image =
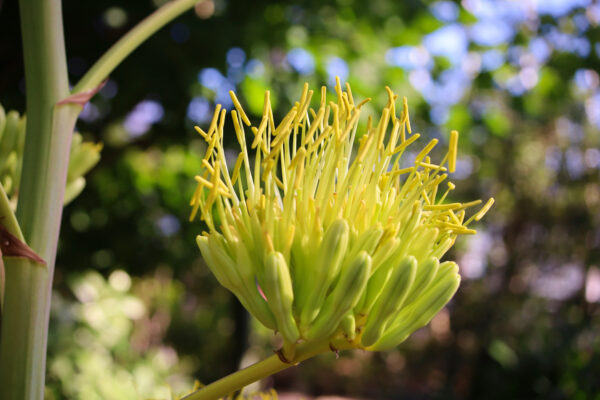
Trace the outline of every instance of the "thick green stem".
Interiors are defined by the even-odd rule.
[[[329,345],[326,343],[313,344],[315,343],[306,343],[298,346],[293,363],[287,363],[282,361],[279,356],[275,355],[220,379],[185,397],[181,400],[217,400],[248,385],[249,384],[269,376],[290,367],[315,355],[329,351]]]
[[[169,2],[153,13],[146,18],[124,36],[107,51],[92,67],[82,78],[73,89],[72,93],[78,93],[94,89],[132,52],[142,43],[148,38],[165,25],[187,10],[203,0],[174,0]]]
[[[47,334],[53,273],[61,218],[71,139],[74,125],[81,108],[75,104],[56,105],[69,96],[69,92],[63,29],[61,0],[19,0],[20,8],[25,69],[28,120],[17,215],[26,243],[46,261],[46,267],[24,259],[6,259],[6,286],[0,350],[0,391],[3,400],[43,400],[46,356]],[[175,0],[167,4],[143,21],[117,43],[94,65],[72,92],[79,93],[97,87],[120,62],[140,44],[164,25],[195,4],[199,0]]]
[[[28,121],[17,216],[25,239],[29,246],[47,262],[46,267],[23,259],[6,259],[6,288],[0,352],[0,384],[3,400],[43,399],[44,389],[47,332],[53,271],[59,232],[72,129],[80,107],[72,106],[55,107],[56,103],[69,94],[67,71],[60,0],[19,0],[20,7],[25,70]]]

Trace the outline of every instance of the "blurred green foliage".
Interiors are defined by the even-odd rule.
[[[72,295],[66,298],[56,292],[52,300],[52,317],[54,321],[50,334],[47,392],[46,398],[93,399],[148,399],[152,398],[172,399],[172,393],[188,392],[193,383],[189,375],[194,361],[179,357],[173,348],[161,343],[170,317],[170,309],[182,295],[182,286],[170,280],[146,279],[133,282],[130,276],[123,270],[114,270],[107,279],[94,271],[89,271],[72,276],[69,283]]]
[[[25,116],[20,116],[18,112],[13,110],[6,112],[0,103],[0,183],[5,191],[14,210],[18,200],[20,181],[24,152],[26,120]],[[64,204],[68,204],[81,193],[86,184],[84,175],[97,164],[100,159],[101,144],[85,141],[80,133],[74,132],[72,139],[68,171],[64,199]]]
[[[298,95],[305,80],[313,86],[330,83],[335,74],[351,82],[356,100],[372,96],[387,85],[408,98],[413,127],[425,136],[446,142],[450,128],[461,130],[455,200],[496,197],[496,204],[474,238],[460,241],[448,258],[458,260],[464,280],[451,306],[394,352],[379,354],[351,353],[340,358],[322,357],[275,376],[277,390],[299,390],[307,394],[337,393],[369,398],[486,399],[599,399],[600,343],[600,99],[600,6],[590,0],[520,1],[496,0],[430,1],[352,0],[290,2],[216,0],[207,2],[166,27],[121,65],[83,113],[77,127],[105,144],[100,164],[89,175],[87,190],[65,210],[55,286],[66,302],[55,310],[52,332],[87,323],[83,317],[74,322],[68,310],[85,306],[69,295],[69,283],[90,267],[107,278],[117,270],[127,271],[135,281],[154,282],[166,275],[178,294],[163,309],[168,318],[152,347],[170,346],[182,360],[190,358],[193,375],[206,383],[236,369],[244,354],[244,362],[268,353],[275,343],[255,330],[231,295],[217,285],[200,258],[193,239],[203,228],[200,223],[187,223],[188,203],[204,149],[192,125],[206,125],[217,100],[227,106],[227,90],[235,89],[254,116],[260,112],[263,90],[270,89],[275,107],[282,113]],[[69,72],[74,83],[106,48],[160,3],[137,0],[126,2],[64,2]],[[23,73],[16,2],[4,2],[0,17],[0,100],[7,109],[24,110]],[[60,360],[71,369],[78,349],[92,359],[115,363],[123,356],[128,361],[118,366],[128,372],[138,362],[160,377],[174,370],[152,365],[152,356],[127,349],[120,355],[93,330],[94,346],[52,344],[49,366]],[[75,396],[50,368],[51,386],[57,398]],[[127,295],[112,290],[106,301],[122,301]],[[93,383],[96,379],[74,369],[73,376]],[[373,98],[373,110],[383,105],[385,96]],[[119,339],[126,342],[139,320]],[[62,336],[51,332],[51,341]]]

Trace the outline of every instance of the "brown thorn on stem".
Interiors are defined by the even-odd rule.
[[[84,107],[94,95],[98,93],[107,83],[108,79],[106,79],[96,87],[85,91],[73,94],[59,101],[57,105],[75,104]]]
[[[1,254],[5,257],[18,257],[28,259],[42,265],[46,265],[45,261],[31,249],[28,245],[21,241],[13,235],[0,223],[0,248]]]

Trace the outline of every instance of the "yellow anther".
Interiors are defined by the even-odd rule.
[[[371,146],[371,144],[373,141],[373,136],[374,135],[371,134],[363,136],[363,140],[359,148],[358,153],[356,160],[359,162],[363,162],[366,155],[366,154]]]
[[[324,107],[321,107],[318,112],[318,113],[314,118],[310,127],[306,135],[302,144],[304,146],[306,146],[312,138],[319,127],[325,111]]]
[[[363,100],[355,107],[358,109],[359,109],[367,103],[371,101],[373,99],[369,98],[367,98]]]
[[[274,176],[274,179],[278,187],[282,190],[286,189],[285,188],[285,187],[282,181],[276,176]]]
[[[211,164],[205,159],[202,160],[202,164],[212,175],[214,172],[214,170]]]
[[[392,153],[393,155],[398,153],[402,151],[408,147],[411,144],[417,140],[420,136],[420,134],[416,133],[416,134],[412,136],[396,147]]]
[[[339,108],[335,103],[331,102],[330,101],[330,105],[333,110],[333,130],[336,138],[338,139],[340,138],[339,119]]]
[[[243,153],[239,153],[233,171],[231,180],[232,184],[233,185],[239,177],[239,175],[242,164],[244,158],[244,154]]]
[[[199,184],[199,186],[206,187],[210,189],[214,188],[214,183],[211,181],[209,181],[204,178],[200,176],[196,175],[194,178]],[[222,192],[227,192],[227,188],[223,182],[217,177],[218,182],[217,183],[219,190],[224,191]],[[213,180],[215,175],[213,173]]]
[[[392,91],[389,87],[390,86],[386,86],[385,88],[388,94],[388,104],[387,108],[389,108],[392,121],[394,124],[396,121],[396,117],[395,112],[396,114],[395,105],[395,99],[396,97]]]
[[[212,136],[212,137],[207,150],[203,159],[206,160],[207,160],[213,155],[213,151],[215,147],[219,141],[219,138],[217,134],[216,134]]]
[[[299,103],[302,105],[306,101],[309,88],[308,82],[305,82],[303,86],[303,88]]]
[[[453,211],[454,210],[450,210],[449,209],[448,214],[452,220],[455,224],[460,225],[461,223],[461,222]]]
[[[322,86],[321,89],[321,96],[320,107],[324,107],[326,104],[327,103],[326,98],[326,86]]]
[[[387,151],[386,151],[390,156],[396,144],[398,139],[398,134],[401,124],[399,119],[396,119],[394,123],[393,124],[392,133],[391,131],[390,139],[387,146]]]
[[[476,221],[478,221],[487,213],[494,203],[494,198],[490,198],[485,204],[473,217]]]
[[[406,128],[409,134],[413,133],[412,132],[410,122],[408,107],[407,98],[405,97],[403,97],[403,118],[406,125]]]
[[[346,90],[348,97],[348,99],[351,105],[354,106],[354,101],[350,85],[347,81],[345,85],[346,86]]]
[[[447,171],[447,169],[446,168],[439,165],[429,163],[425,162],[419,162],[418,165],[425,168],[429,168],[431,169],[443,171]]]
[[[222,139],[223,135],[223,131],[225,120],[226,114],[226,110],[224,109],[222,109],[220,115],[219,123],[215,135],[219,137],[219,139]]]
[[[268,120],[270,105],[270,91],[268,90],[265,91],[264,99],[262,115],[263,119],[267,118]]]
[[[245,140],[244,133],[239,123],[238,115],[235,110],[232,110],[231,113],[232,118],[237,139],[241,147],[244,148],[245,146]]]
[[[296,106],[294,106],[290,112],[286,115],[280,124],[275,130],[272,135],[276,137],[275,141],[276,140],[284,140],[279,138],[280,133],[285,133],[289,134],[290,132],[289,128],[291,125],[295,116],[296,115],[298,110]]]
[[[189,220],[190,222],[194,220],[197,215],[199,209],[201,205],[200,202],[196,202],[193,206],[192,210],[190,214]]]
[[[297,129],[299,124],[302,122],[305,117],[308,108],[310,104],[311,98],[312,100],[313,91],[311,90],[304,94],[303,92],[303,100],[301,100],[298,106],[299,111],[296,115],[294,119],[293,126],[294,124],[294,129]],[[305,87],[308,88],[308,84],[305,84]]]
[[[345,142],[350,132],[355,126],[358,121],[359,115],[360,117],[360,112],[357,110],[355,110],[350,121],[348,122],[346,127],[342,133],[339,139],[339,142]]]
[[[414,171],[414,167],[406,167],[408,168],[399,169],[391,171],[391,172],[393,175],[394,176],[402,175],[403,174],[410,173]]]
[[[431,205],[432,203],[428,196],[426,191],[424,190],[422,190],[421,194],[427,205]]]
[[[344,105],[342,97],[342,93],[340,80],[339,77],[336,76],[336,81],[335,90],[337,95],[338,101],[338,103],[341,109],[340,111],[343,113],[344,111]]]
[[[464,209],[478,205],[482,203],[482,200],[478,199],[470,202],[464,203],[462,203],[462,208]],[[493,203],[493,200],[492,201]]]
[[[209,195],[206,202],[207,206],[206,205],[207,209],[211,209],[210,208],[216,199],[217,198],[218,190],[217,191],[220,175],[220,163],[215,164],[215,172],[212,176],[211,182],[212,186],[210,189]]]
[[[208,141],[209,137],[207,133],[202,130],[199,126],[194,126],[194,129],[206,140],[204,141]]]
[[[258,129],[257,129],[254,127],[252,127],[253,132],[255,135],[254,139],[251,146],[253,149],[257,147],[262,143],[262,139],[263,139],[261,134],[258,134]],[[266,123],[266,120],[265,121]]]
[[[378,149],[382,149],[389,120],[389,114],[390,110],[386,107],[385,109],[384,107],[377,129],[377,137],[378,143],[377,147]]]
[[[311,153],[315,151],[324,139],[331,133],[332,129],[333,128],[329,126],[322,132],[316,140],[312,143],[308,149],[307,153]]]
[[[449,145],[448,160],[448,164],[449,172],[453,173],[455,172],[457,155],[458,141],[459,133],[455,130],[451,131]]]
[[[214,112],[213,117],[209,126],[208,133],[209,138],[214,132],[216,129],[221,109],[221,105],[217,104]]]
[[[450,203],[446,204],[432,204],[424,205],[422,209],[427,210],[431,211],[434,210],[436,211],[441,210],[452,210],[459,209],[463,206],[462,205],[461,203]]]
[[[344,94],[343,92],[342,97],[346,112],[346,119],[347,121],[350,117],[350,114],[352,110],[352,107],[348,99],[348,96],[345,92]]]
[[[438,140],[436,139],[432,139],[427,145],[415,158],[415,162],[420,162],[435,146],[438,142]]]
[[[244,111],[241,105],[234,92],[229,90],[229,94],[232,100],[235,107],[243,121],[247,126],[251,126],[251,123]]]
[[[288,170],[292,170],[292,169],[296,168],[299,163],[303,163],[306,155],[306,151],[305,148],[300,148],[296,154],[297,155],[293,158],[288,167]]]

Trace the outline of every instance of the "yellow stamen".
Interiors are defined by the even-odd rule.
[[[404,116],[404,120],[406,124],[406,128],[409,134],[413,133],[412,132],[411,128],[409,115],[408,108],[407,98],[405,97],[403,97],[403,106]]]
[[[243,122],[248,126],[252,125],[251,124],[251,123],[244,111],[241,105],[234,92],[229,90],[229,94],[233,102],[236,109],[241,117]]]
[[[419,139],[420,135],[421,134],[417,133],[416,134],[412,136],[408,139],[396,147],[392,153],[393,155],[398,153],[402,151],[407,147],[418,139]]]
[[[373,99],[369,98],[366,98],[357,105],[356,108],[359,109],[367,103],[371,101]]]
[[[494,198],[490,198],[486,203],[473,217],[476,221],[478,221],[487,213],[494,203]]]
[[[453,130],[451,132],[449,144],[448,163],[449,172],[454,173],[455,171],[456,165],[458,138],[459,135],[457,131]]]
[[[345,84],[348,97],[348,99],[351,105],[354,106],[354,101],[350,85],[347,81],[346,84]]]
[[[207,142],[208,140],[208,134],[201,129],[200,127],[196,126],[194,126],[194,128]]]
[[[217,126],[218,118],[220,114],[221,106],[220,104],[217,104],[214,111],[213,118],[211,121],[210,126],[209,124],[208,134],[207,134],[209,138],[214,132]]]
[[[441,171],[447,171],[447,169],[446,168],[439,165],[429,163],[425,162],[419,162],[418,165],[423,167],[425,168],[429,168]]]
[[[387,108],[389,108],[393,124],[394,123],[396,122],[396,118],[395,111],[396,113],[395,106],[395,96],[389,86],[386,86],[385,88],[388,94],[389,99]]]
[[[416,156],[415,160],[416,162],[420,162],[435,146],[438,142],[438,140],[436,139],[432,139],[424,149]]]
[[[234,185],[239,176],[240,171],[244,157],[244,153],[239,153],[233,171],[231,181],[233,186],[233,183]]]

